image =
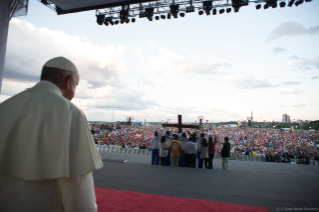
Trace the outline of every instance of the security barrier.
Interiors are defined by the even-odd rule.
[[[123,148],[119,146],[109,146],[105,145],[95,144],[98,151],[109,152],[114,152],[131,154],[135,154],[150,155],[151,151],[147,149],[139,149],[127,148]],[[262,162],[266,162],[266,158],[263,156],[242,155],[240,155],[242,154],[230,154],[230,160],[249,161]],[[312,165],[319,166],[319,161],[314,160],[310,160],[308,165]],[[290,161],[295,163],[298,164],[302,164],[300,159],[294,159],[290,158]],[[214,159],[221,159],[220,154],[215,152]]]

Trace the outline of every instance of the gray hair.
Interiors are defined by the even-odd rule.
[[[47,80],[53,83],[58,84],[62,82],[66,77],[73,76],[78,76],[78,72],[70,71],[68,71],[56,68],[50,67],[43,67],[41,75],[41,81],[43,80]]]

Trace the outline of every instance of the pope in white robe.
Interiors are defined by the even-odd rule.
[[[82,111],[71,102],[74,96],[76,87],[79,82],[79,74],[74,64],[66,58],[59,57],[49,60],[43,67],[40,82],[33,87],[18,94],[0,104],[0,212],[7,212],[86,212],[97,211],[96,201],[92,171],[98,169],[103,166],[100,156],[96,149],[86,118]]]

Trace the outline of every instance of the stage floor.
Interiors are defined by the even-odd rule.
[[[291,210],[298,208],[305,210],[311,208],[319,208],[319,167],[315,166],[246,161],[230,161],[228,171],[221,170],[221,159],[214,160],[214,169],[210,170],[179,167],[156,166],[150,165],[150,155],[140,155],[121,153],[100,152],[101,157],[105,159],[103,168],[94,172],[95,187],[162,195],[214,201],[247,205],[265,207],[270,211]],[[144,206],[149,207],[146,202]]]

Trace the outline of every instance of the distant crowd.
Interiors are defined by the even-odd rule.
[[[203,168],[212,168],[212,161],[215,154],[222,154],[222,150],[225,142],[225,138],[229,139],[230,154],[237,154],[257,156],[264,156],[267,162],[277,162],[290,163],[292,159],[300,159],[302,163],[309,164],[309,160],[319,160],[319,149],[314,140],[319,140],[319,136],[317,131],[298,130],[293,132],[276,129],[257,129],[251,128],[246,130],[234,128],[202,128],[198,131],[193,129],[184,129],[183,133],[178,133],[178,128],[164,128],[160,126],[131,126],[111,125],[95,123],[96,124],[89,124],[93,136],[94,136],[96,144],[112,146],[120,146],[124,148],[149,149],[152,153],[152,164],[172,165],[171,160],[172,152],[175,148],[179,149],[179,154],[175,153],[172,155],[178,155],[178,166],[185,166]],[[171,145],[172,141],[178,141],[181,146],[175,142]],[[189,153],[194,154],[195,158],[189,156]]]

